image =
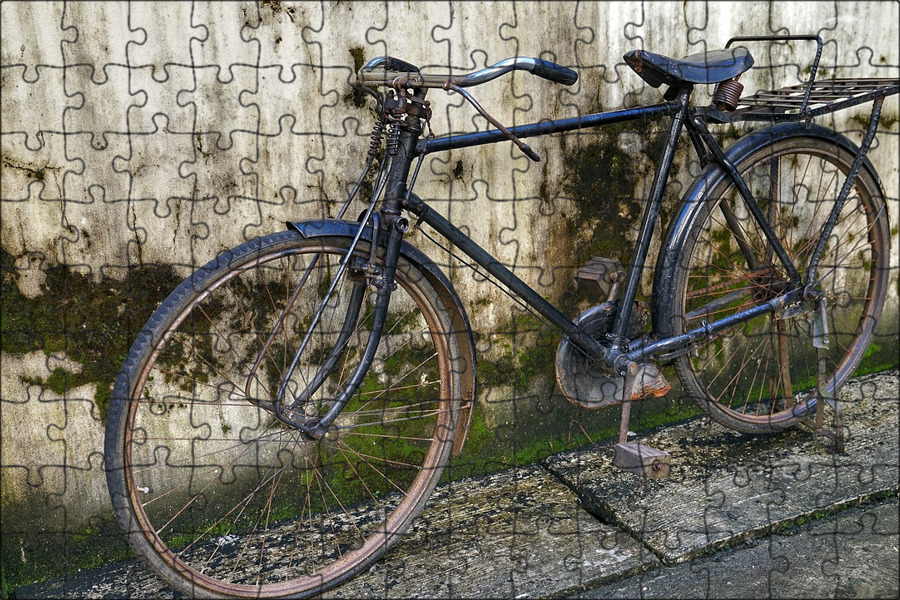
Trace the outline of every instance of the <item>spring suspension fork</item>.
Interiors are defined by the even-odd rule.
[[[391,294],[396,288],[395,275],[403,234],[408,230],[408,220],[395,216],[389,216],[387,225],[390,232],[387,244],[381,278],[374,282],[377,290],[372,327],[361,359],[338,396],[332,403],[325,415],[320,418],[310,418],[301,423],[293,418],[292,413],[305,404],[334,370],[356,325],[367,285],[364,281],[354,283],[350,301],[340,335],[329,356],[304,389],[299,393],[286,411],[282,409],[282,399],[289,380],[328,301],[352,254],[363,228],[372,219],[373,231],[370,264],[374,264],[377,250],[377,236],[381,226],[380,214],[372,212],[374,202],[380,195],[389,178],[391,166],[399,148],[399,129],[396,121],[391,121],[386,151],[388,157],[387,164],[372,203],[358,230],[357,235],[317,313],[281,385],[275,405],[277,418],[298,430],[311,439],[321,439],[326,433],[349,400],[355,394],[369,370],[380,342],[386,319]]]
[[[324,311],[349,264],[363,232],[368,223],[373,220],[373,244],[377,243],[378,216],[373,212],[377,199],[381,196],[388,181],[396,150],[397,127],[393,122],[388,139],[387,160],[382,162],[377,184],[368,207],[360,222],[357,232],[348,249],[328,290],[321,301],[309,327],[282,379],[274,404],[274,414],[280,421],[314,439],[321,438],[360,384],[370,365],[379,341],[386,314],[399,249],[399,242],[406,227],[406,219],[395,219],[388,242],[388,253],[385,259],[383,282],[387,282],[387,296],[385,299],[380,288],[375,309],[375,320],[363,360],[354,372],[345,388],[326,415],[318,421],[311,419],[301,423],[293,418],[293,414],[316,390],[328,376],[339,358],[350,334],[332,349],[331,355],[335,356],[334,365],[328,359],[307,386],[291,402],[285,411],[285,395],[291,379]],[[345,320],[345,329],[351,322],[355,324],[359,310],[352,314],[352,302]],[[396,231],[399,237],[391,259],[390,247]],[[304,285],[313,265],[306,270],[299,287]],[[362,292],[355,289],[351,297]],[[393,265],[388,274],[390,261]],[[382,321],[378,321],[379,310]],[[298,289],[294,295],[300,294]]]

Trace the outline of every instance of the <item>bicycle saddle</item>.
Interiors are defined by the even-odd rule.
[[[742,46],[727,49],[696,53],[680,59],[676,59],[642,50],[634,50],[624,55],[625,62],[643,79],[653,87],[658,87],[662,84],[678,87],[686,83],[693,84],[703,84],[716,83],[734,78],[747,70],[753,65],[754,61],[748,50]]]

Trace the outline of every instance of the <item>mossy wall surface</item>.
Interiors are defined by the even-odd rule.
[[[388,53],[432,71],[468,71],[516,55],[550,59],[578,71],[579,83],[567,88],[519,72],[474,90],[477,99],[503,124],[515,125],[661,101],[660,90],[649,87],[622,62],[623,53],[641,47],[676,57],[723,45],[731,36],[779,31],[821,34],[826,41],[819,76],[898,77],[897,3],[401,3],[115,3],[2,3],[2,225],[2,480],[4,585],[84,565],[88,540],[118,554],[102,468],[104,421],[112,383],[125,354],[147,317],[180,280],[224,250],[254,237],[283,229],[285,221],[335,216],[363,161],[372,122],[371,101],[348,86],[363,62]],[[575,288],[573,274],[593,255],[628,262],[666,126],[639,121],[527,141],[543,159],[533,164],[508,142],[431,156],[422,165],[415,191],[544,296],[573,317],[598,302]],[[553,365],[559,336],[415,229],[408,235],[446,271],[463,299],[476,332],[480,376],[476,413],[466,452],[453,462],[452,477],[527,463],[549,453],[616,434],[619,410],[592,412],[569,404],[556,389]],[[894,239],[889,297],[867,369],[897,364],[899,113],[896,97],[887,101],[871,159],[882,177]],[[812,50],[799,44],[752,47],[758,68],[742,80],[750,91],[803,82]],[[483,130],[489,126],[459,96],[432,92],[432,127],[437,135]],[[693,414],[675,387],[668,399],[636,407],[632,428],[640,429]],[[664,194],[663,221],[700,167],[687,145],[676,156],[675,177]],[[868,114],[863,109],[819,120],[858,141]],[[653,269],[647,269],[638,297],[648,299]],[[735,139],[737,132],[724,129],[723,140]],[[651,245],[651,266],[660,242]]]

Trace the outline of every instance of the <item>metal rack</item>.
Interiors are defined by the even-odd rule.
[[[836,78],[780,88],[776,90],[759,92],[746,98],[741,98],[735,111],[726,113],[710,107],[707,114],[710,119],[721,122],[752,121],[780,121],[803,120],[857,105],[874,101],[900,92],[900,79],[882,78]]]
[[[809,70],[809,78],[807,82],[770,91],[763,91],[739,100],[734,111],[724,112],[712,106],[701,110],[711,121],[724,123],[743,121],[795,121],[804,120],[853,106],[874,101],[900,92],[900,78],[837,78],[817,81],[816,76],[823,48],[822,38],[817,35],[785,35],[781,36],[740,36],[731,38],[724,47],[729,48],[734,42],[772,42],[811,41],[816,43],[816,52]]]

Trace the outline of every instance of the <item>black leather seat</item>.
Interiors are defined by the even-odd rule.
[[[696,53],[680,59],[675,59],[643,50],[634,50],[624,55],[625,62],[649,84],[654,87],[658,87],[662,84],[678,87],[685,84],[703,84],[716,83],[733,78],[750,69],[754,61],[748,50],[742,46],[733,48]]]

